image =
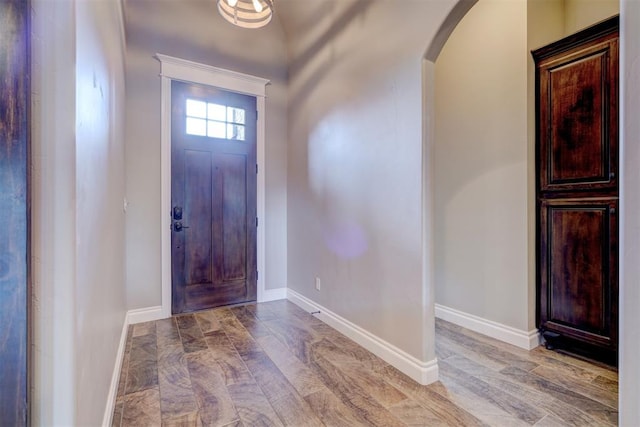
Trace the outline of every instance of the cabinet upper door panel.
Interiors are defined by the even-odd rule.
[[[588,47],[552,56],[540,62],[538,66],[539,114],[539,124],[540,188],[541,192],[607,189],[617,187],[618,114],[617,110],[618,88],[618,45],[617,34],[613,34]]]

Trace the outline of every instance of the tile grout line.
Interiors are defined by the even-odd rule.
[[[241,361],[242,361],[243,365],[265,398],[276,415],[283,425],[283,427],[287,425],[285,421],[273,405],[271,401],[267,396],[264,390],[259,381],[257,381],[253,373],[249,368],[244,359],[240,354],[237,348],[231,339],[230,341],[235,352],[238,356]],[[262,346],[249,332],[240,321],[234,313],[232,313],[234,317],[247,333],[255,342],[258,347],[260,347],[265,356],[270,358]],[[261,322],[258,318],[251,313],[248,314],[252,316],[258,321]],[[276,367],[282,373],[275,363],[274,364]],[[284,377],[288,380],[284,374],[282,374]],[[224,328],[224,325],[221,326]]]

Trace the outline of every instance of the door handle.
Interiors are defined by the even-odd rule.
[[[190,228],[189,226],[184,226],[181,221],[175,221],[173,224],[173,231],[178,232],[182,231],[183,229]]]

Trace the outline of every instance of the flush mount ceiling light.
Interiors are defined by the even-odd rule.
[[[273,13],[273,0],[217,0],[218,10],[224,19],[237,26],[245,28],[259,28],[265,26],[271,21]]]

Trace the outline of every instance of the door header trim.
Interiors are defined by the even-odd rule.
[[[193,83],[198,83],[216,87],[239,93],[262,97],[266,97],[266,87],[270,82],[270,80],[254,76],[190,61],[158,53],[154,57],[161,62],[161,77],[167,77],[174,80],[181,80]]]

